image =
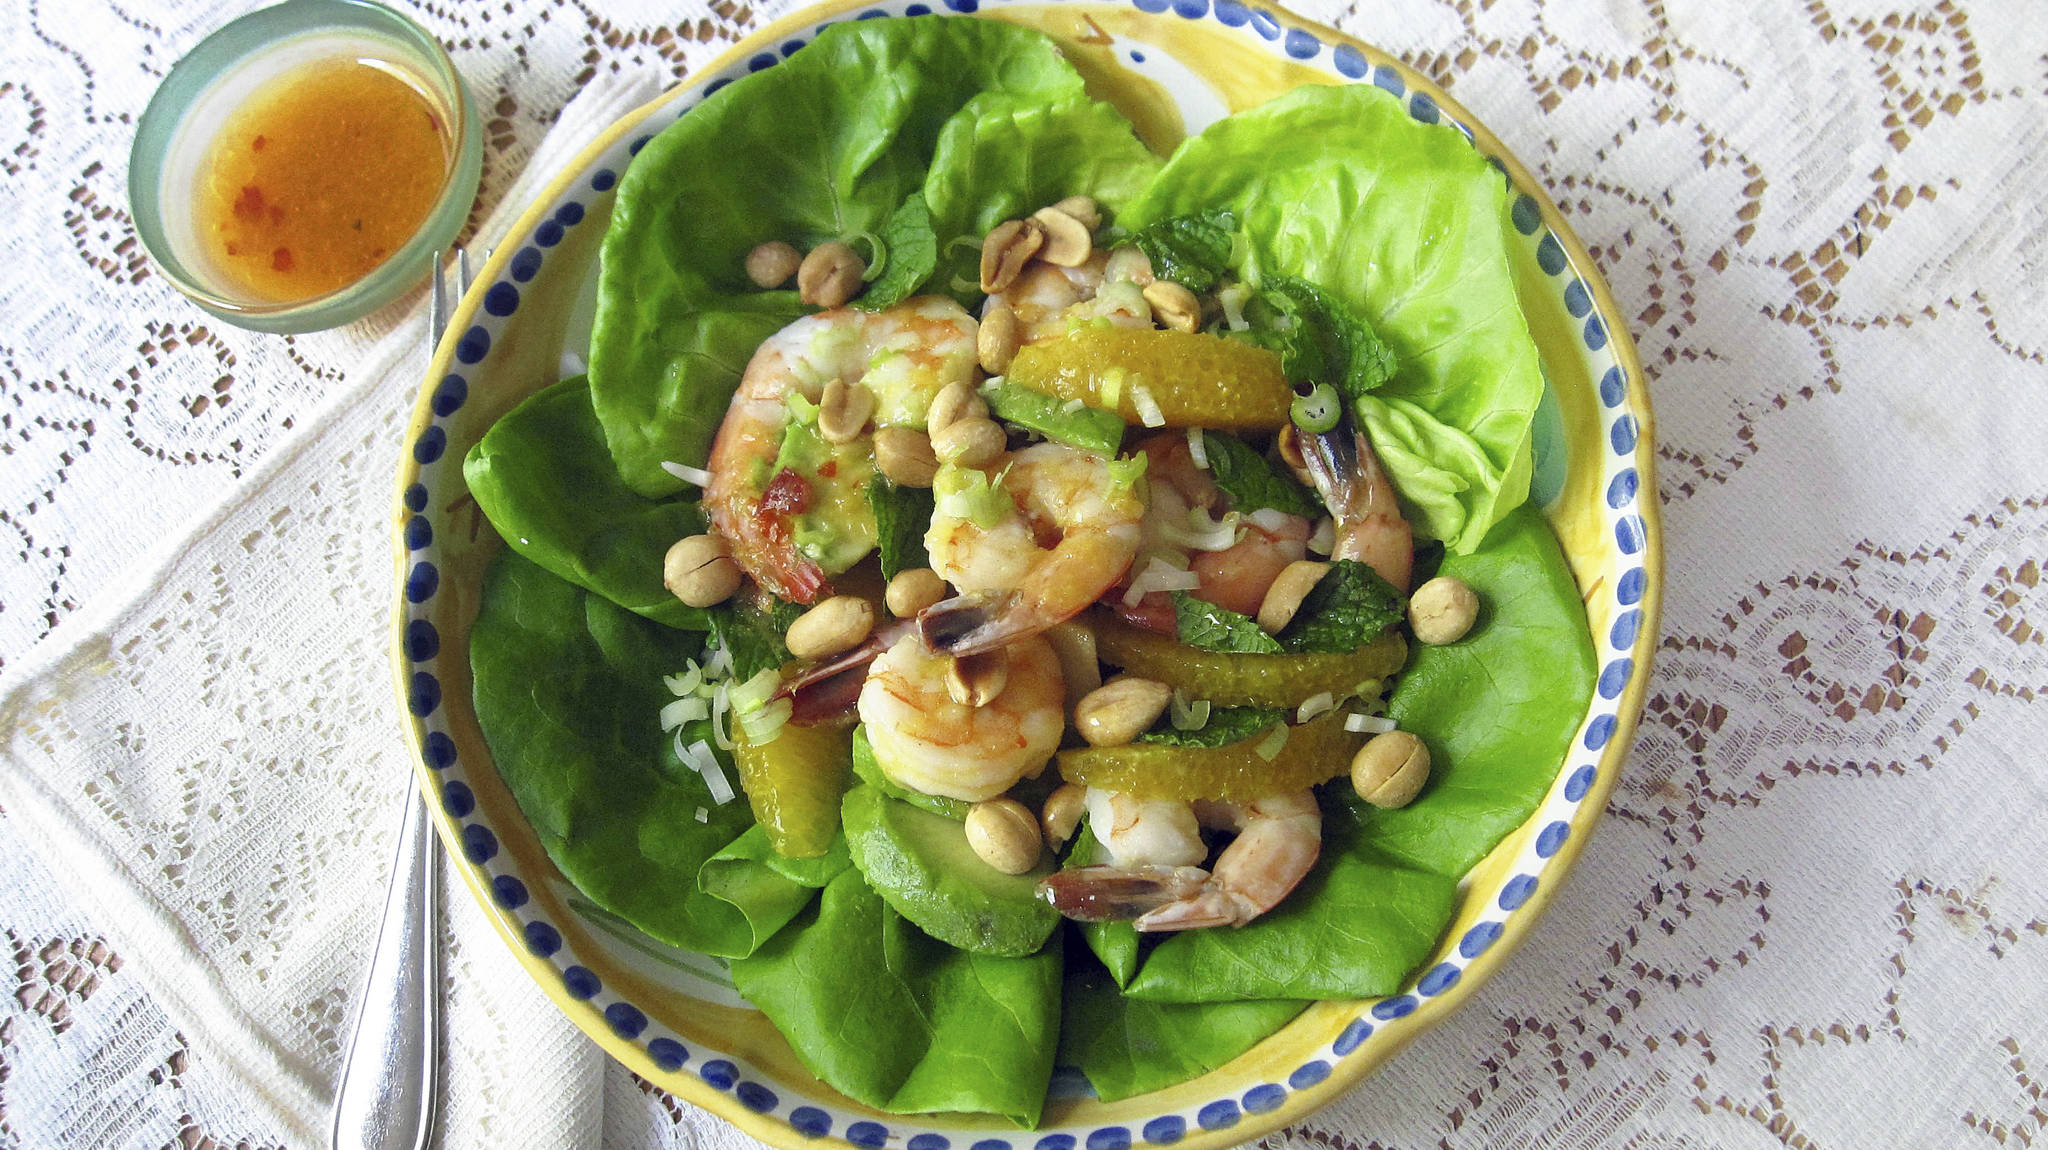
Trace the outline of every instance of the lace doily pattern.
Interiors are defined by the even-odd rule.
[[[2048,620],[2048,410],[2047,210],[2048,27],[2023,0],[1791,0],[1742,7],[1695,0],[1391,0],[1293,6],[1416,63],[1487,123],[1548,187],[1624,302],[1652,385],[1670,563],[1663,642],[1639,745],[1600,830],[1539,930],[1473,1001],[1341,1102],[1269,1141],[1300,1147],[2029,1145],[2044,1138],[2048,882],[2034,855],[2048,819],[2038,768]],[[9,807],[0,827],[0,912],[10,983],[0,1005],[0,1145],[314,1145],[357,966],[344,941],[367,937],[380,888],[338,887],[314,863],[381,875],[395,826],[396,719],[382,652],[389,476],[414,378],[368,349],[400,327],[411,301],[344,331],[280,339],[208,325],[149,272],[124,214],[127,136],[157,77],[228,12],[189,0],[150,9],[30,0],[0,10],[0,241],[14,268],[0,294],[0,534],[0,670],[27,671],[55,647],[72,652],[5,713]],[[541,1002],[459,891],[451,891],[447,1145],[748,1146],[738,1133],[609,1066]],[[635,72],[675,78],[782,10],[597,0],[443,1],[416,10],[448,45],[488,113],[483,224],[578,88]],[[214,515],[157,591],[133,584],[156,545],[205,512]],[[162,977],[175,955],[202,955],[232,1000]],[[127,896],[77,888],[82,872],[132,875]],[[326,630],[287,615],[307,603],[329,612]]]

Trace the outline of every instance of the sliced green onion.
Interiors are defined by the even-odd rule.
[[[1324,433],[1336,428],[1341,419],[1343,411],[1342,401],[1335,388],[1325,382],[1314,385],[1307,395],[1297,396],[1291,406],[1292,421],[1301,430],[1311,433]]]

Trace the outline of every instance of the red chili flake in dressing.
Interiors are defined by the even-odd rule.
[[[810,508],[813,492],[810,483],[791,469],[785,468],[772,479],[763,492],[762,505],[764,511],[778,515],[801,514]]]
[[[274,250],[272,257],[272,269],[281,272],[291,272],[293,265],[293,258],[289,248],[281,247]]]
[[[261,189],[254,185],[244,185],[233,206],[233,211],[236,217],[241,218],[261,217],[265,210],[265,198]]]
[[[251,145],[253,151],[260,151],[264,149],[267,143],[266,137],[259,134],[253,138]]]

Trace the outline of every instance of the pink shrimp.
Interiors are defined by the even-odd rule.
[[[1240,519],[1235,542],[1216,550],[1193,550],[1188,541],[1198,515],[1213,522],[1229,501],[1210,475],[1194,463],[1185,433],[1169,432],[1149,436],[1134,448],[1146,457],[1150,496],[1143,526],[1142,557],[1158,557],[1191,570],[1200,585],[1191,593],[1198,598],[1241,614],[1255,615],[1269,587],[1287,565],[1305,557],[1312,528],[1306,519],[1265,508]],[[1112,596],[1111,605],[1132,624],[1167,634],[1175,630],[1173,608],[1164,592],[1152,592],[1133,605]]]
[[[1305,471],[1334,517],[1336,530],[1331,558],[1361,561],[1401,592],[1408,591],[1413,558],[1413,531],[1399,509],[1396,494],[1364,432],[1347,416],[1332,430],[1321,433],[1300,433],[1297,438]]]
[[[1110,463],[1085,452],[1047,441],[1004,455],[984,470],[943,468],[935,485],[939,503],[924,541],[934,569],[963,594],[928,608],[919,615],[920,632],[931,648],[959,656],[975,654],[1043,631],[1088,607],[1123,576],[1137,550],[1142,501],[1130,482],[1117,483]]]
[[[1269,796],[1250,803],[1137,801],[1129,796],[1091,789],[1087,797],[1090,825],[1112,856],[1112,862],[1061,871],[1040,882],[1040,891],[1063,915],[1082,921],[1131,921],[1138,931],[1157,932],[1245,925],[1276,906],[1301,883],[1321,854],[1321,811],[1311,790]],[[1199,825],[1237,834],[1208,870],[1192,864],[1207,856],[1195,829]]]
[[[875,314],[845,307],[800,318],[763,342],[748,364],[712,446],[703,503],[715,531],[730,543],[736,563],[763,588],[787,600],[808,604],[829,591],[828,577],[848,568],[873,548],[875,528],[863,495],[873,464],[868,439],[829,445],[829,458],[809,472],[775,466],[789,431],[833,380],[869,391],[875,399],[873,426],[906,425],[923,428],[930,400],[949,382],[974,380],[977,322],[949,298],[921,297]],[[811,538],[799,541],[801,527]]]

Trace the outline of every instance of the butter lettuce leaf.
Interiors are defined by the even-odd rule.
[[[889,907],[855,869],[835,876],[818,900],[755,954],[731,964],[735,987],[786,1035],[799,1057],[820,1079],[863,1104],[894,1113],[976,1110],[998,1114],[1024,1128],[1035,1124],[1043,1105],[1058,1039],[1063,949],[1055,944],[1026,957],[995,957],[954,949],[925,935]]]
[[[1085,97],[1079,90],[1048,103],[1005,88],[979,96],[947,124],[938,141],[925,187],[935,230],[950,261],[942,273],[955,284],[978,283],[979,242],[1003,220],[1019,218],[1074,194],[1088,194],[1112,214],[1144,190],[1162,164],[1136,137],[1129,122],[1111,106]],[[957,292],[968,304],[980,299],[979,291]]]
[[[463,462],[464,479],[482,511],[511,548],[556,575],[649,618],[671,626],[701,629],[708,625],[704,611],[685,605],[663,585],[662,558],[675,541],[705,531],[705,520],[697,503],[683,499],[651,500],[624,486],[612,466],[584,377],[577,376],[540,391],[500,418],[472,448]]]
[[[1418,527],[1457,554],[1473,551],[1495,523],[1526,498],[1531,468],[1531,426],[1544,387],[1537,351],[1520,308],[1509,264],[1509,202],[1503,178],[1455,129],[1413,121],[1399,100],[1371,85],[1308,86],[1218,122],[1177,150],[1152,187],[1127,210],[1122,223],[1133,230],[1197,210],[1233,211],[1244,239],[1238,272],[1256,287],[1268,275],[1300,280],[1356,314],[1393,352],[1395,371],[1387,381],[1355,402]]]
[[[758,862],[736,857],[720,867],[714,891],[700,888],[700,870],[754,824],[746,802],[717,803],[701,777],[678,761],[658,716],[669,697],[661,680],[701,652],[701,636],[655,624],[549,573],[510,550],[489,567],[469,645],[476,713],[499,774],[557,867],[591,900],[662,942],[729,958],[752,952],[810,901],[811,891]]]
[[[1082,955],[1069,953],[1058,1061],[1081,1069],[1101,1101],[1113,1101],[1177,1084],[1219,1067],[1288,1023],[1309,1004],[1299,1000],[1261,1000],[1192,1004],[1152,1002],[1123,996],[1110,973]]]
[[[744,257],[756,244],[779,239],[806,249],[826,240],[884,234],[892,217],[913,193],[924,193],[940,241],[971,227],[963,198],[995,181],[954,177],[932,181],[942,135],[961,137],[953,152],[971,148],[974,124],[1007,106],[1009,120],[1030,121],[1028,109],[1084,106],[1083,81],[1048,38],[1000,21],[932,18],[900,21],[851,21],[832,26],[788,60],[736,81],[706,98],[644,146],[622,178],[602,249],[590,364],[592,397],[615,463],[628,487],[657,498],[680,489],[661,461],[701,465],[741,372],[761,340],[806,311],[791,291],[760,291],[745,277]],[[1096,132],[1085,139],[1031,142],[1027,194],[1051,183],[1069,191],[1096,191],[1095,168],[1071,169],[1102,142]],[[1150,166],[1133,165],[1131,190],[1150,173]],[[1005,158],[1001,178],[1009,178],[1019,160]],[[1089,115],[1106,124],[1108,109]]]
[[[1376,847],[1406,864],[1459,877],[1532,813],[1553,780],[1592,694],[1597,665],[1582,601],[1556,540],[1541,515],[1526,506],[1511,514],[1474,554],[1446,556],[1440,573],[1461,578],[1478,592],[1483,611],[1473,631],[1461,642],[1445,646],[1418,645],[1389,699],[1388,712],[1401,728],[1420,736],[1432,752],[1432,778],[1416,801],[1398,810],[1379,810],[1350,798]]]

